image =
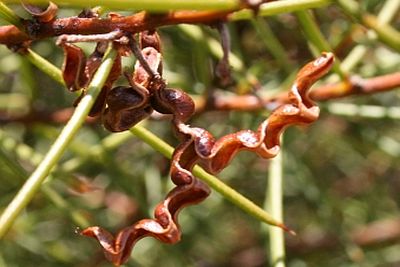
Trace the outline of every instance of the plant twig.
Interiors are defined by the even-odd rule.
[[[110,71],[115,57],[116,57],[116,51],[110,49],[106,55],[105,54],[104,60],[94,76],[88,88],[88,93],[82,98],[73,115],[67,124],[63,129],[59,136],[45,156],[43,160],[31,175],[11,202],[5,209],[0,218],[0,239],[4,236],[22,210],[27,206],[40,188],[41,184],[46,178],[54,166],[55,166],[70,142],[82,125],[91,108]]]
[[[57,82],[63,85],[65,85],[64,80],[63,81],[61,70],[45,59],[30,49],[27,49],[26,53],[23,53],[23,57],[24,55],[30,62]]]
[[[400,72],[396,72],[389,74],[368,78],[365,79],[357,76],[352,76],[348,81],[344,81],[334,84],[328,84],[317,88],[310,93],[310,97],[315,100],[318,101],[332,100],[332,99],[345,97],[351,95],[355,95],[372,94],[379,93],[391,90],[400,87]]]
[[[359,95],[380,93],[392,90],[400,87],[400,72],[396,72],[389,74],[368,78],[363,78],[356,76],[350,77],[348,80],[337,83],[323,85],[314,89],[310,93],[310,98],[317,101],[326,101],[334,99],[346,97],[352,95]],[[228,110],[251,111],[261,110],[266,108],[273,109],[283,103],[288,103],[287,93],[282,93],[275,96],[261,96],[257,97],[253,95],[227,95],[215,94],[207,104],[207,110]],[[204,109],[205,102],[199,100],[196,109],[203,111]]]
[[[221,0],[215,1],[193,0],[171,0],[167,1],[163,0],[126,0],[122,1],[108,0],[104,0],[100,1],[96,0],[87,0],[83,1],[75,0],[53,0],[52,2],[61,6],[68,6],[84,8],[93,7],[99,5],[106,8],[117,10],[141,10],[158,11],[181,10],[228,10],[238,8],[241,2],[240,0]],[[48,4],[48,0],[29,0],[29,3],[34,4]],[[17,4],[21,1],[11,0],[6,0],[5,3],[15,3]]]
[[[331,0],[282,0],[278,1],[274,1],[266,3],[261,5],[257,14],[259,16],[271,16],[284,13],[290,13],[295,11],[321,7],[329,5],[331,2]],[[229,20],[241,20],[250,19],[254,17],[254,12],[247,9],[236,12],[229,16]]]
[[[15,25],[17,27],[22,27],[21,21],[19,17],[10,9],[1,1],[0,2],[0,17],[2,18],[11,24]]]
[[[126,32],[135,33],[168,25],[174,25],[184,23],[194,24],[203,23],[207,23],[224,20],[233,20],[248,19],[253,16],[252,11],[247,10],[243,13],[233,13],[242,7],[237,6],[236,9],[230,9],[210,11],[176,11],[161,15],[149,15],[144,12],[137,13],[133,15],[124,17],[100,18],[77,18],[79,17],[57,19],[49,23],[37,25],[27,21],[24,22],[25,32],[29,33],[29,35],[21,31],[16,26],[4,26],[0,27],[0,44],[13,45],[19,45],[27,41],[56,36],[63,34],[98,34],[111,32],[118,29]],[[264,16],[269,16],[309,8],[319,7],[329,4],[329,0],[285,0],[267,3],[260,6],[259,15]],[[175,5],[174,10],[179,9],[179,5]],[[220,1],[201,1],[205,3]],[[147,7],[152,6],[146,3]],[[86,2],[82,2],[87,6]]]
[[[277,156],[271,160],[268,177],[268,186],[265,205],[273,217],[279,219],[277,220],[283,221],[283,174],[282,149]],[[282,229],[268,227],[269,237],[269,251],[271,256],[269,257],[271,266],[276,267],[285,267],[285,245],[284,234]]]

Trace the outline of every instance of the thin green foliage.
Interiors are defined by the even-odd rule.
[[[35,195],[46,178],[52,169],[57,163],[65,150],[67,149],[68,145],[84,122],[100,91],[111,69],[116,53],[114,50],[110,50],[104,57],[104,61],[97,71],[88,87],[87,94],[82,98],[73,115],[62,131],[59,136],[45,156],[43,160],[21,188],[10,204],[6,208],[3,212],[0,218],[0,238],[4,236],[7,231],[11,226],[17,217],[28,204]]]
[[[270,212],[272,216],[281,220],[283,219],[283,176],[284,178],[283,169],[283,148],[281,151],[275,158],[271,160],[271,163],[268,174],[268,186],[266,191],[265,208]],[[268,228],[269,238],[269,254],[271,255],[269,259],[271,266],[276,267],[285,267],[285,240],[284,233],[281,229],[277,229],[270,227]]]

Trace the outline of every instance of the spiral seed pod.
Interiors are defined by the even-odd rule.
[[[81,234],[95,238],[99,241],[108,260],[118,266],[127,261],[134,246],[139,239],[147,236],[151,236],[163,242],[172,244],[180,240],[181,233],[178,221],[178,214],[185,206],[199,203],[209,195],[210,191],[208,186],[196,179],[192,173],[193,166],[198,163],[211,173],[217,173],[227,166],[232,158],[241,150],[252,151],[265,158],[272,158],[278,153],[280,146],[279,138],[282,132],[286,127],[296,124],[307,124],[316,120],[319,115],[319,109],[308,97],[308,91],[313,84],[331,69],[334,59],[333,53],[325,53],[301,69],[289,93],[290,102],[274,110],[269,118],[262,122],[257,131],[245,130],[226,135],[217,140],[205,129],[189,126],[186,122],[192,115],[194,111],[194,101],[184,92],[176,89],[166,88],[165,82],[160,78],[161,62],[153,59],[161,59],[159,44],[153,40],[159,40],[158,36],[153,38],[144,32],[141,39],[142,45],[141,57],[145,60],[136,65],[132,83],[130,88],[136,90],[138,96],[142,92],[146,92],[133,110],[140,111],[147,107],[154,109],[161,113],[173,115],[172,124],[181,142],[173,153],[170,172],[172,180],[176,186],[156,208],[153,219],[145,219],[121,230],[114,239],[110,233],[98,226],[90,227],[82,231]],[[114,116],[113,123],[119,125],[131,115],[127,113],[116,117],[109,98],[109,116]],[[121,110],[129,110],[129,103],[121,99],[119,104],[118,99],[114,99],[116,106],[122,106]],[[147,39],[152,41],[144,45]]]

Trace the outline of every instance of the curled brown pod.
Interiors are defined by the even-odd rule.
[[[69,91],[75,91],[82,90],[81,95],[75,100],[74,105],[75,106],[79,103],[80,99],[86,94],[86,88],[100,64],[108,46],[108,42],[98,42],[94,51],[88,58],[86,58],[81,48],[69,43],[65,42],[61,36],[57,43],[57,44],[63,48],[65,57],[62,67],[62,73],[64,81]],[[109,76],[108,77],[95,102],[88,115],[93,117],[99,115],[104,110],[106,97],[114,82],[117,80],[121,73],[121,57],[119,54],[115,60]]]
[[[35,5],[29,4],[29,1],[21,1],[21,3],[25,10],[31,14],[34,18],[43,23],[47,23],[55,19],[58,9],[57,5],[52,2],[49,2],[49,4],[47,8],[43,10],[43,9]]]
[[[162,113],[174,114],[174,122],[184,122],[194,113],[194,104],[191,98],[185,93],[179,90],[167,88],[165,82],[160,78],[161,68],[161,59],[159,39],[155,32],[143,32],[141,36],[141,55],[143,62],[138,61],[132,77],[126,74],[130,83],[130,87],[116,87],[109,92],[106,99],[107,107],[103,115],[103,120],[105,127],[113,131],[120,131],[128,129],[133,125],[152,112],[153,108]],[[182,179],[176,176],[174,180],[176,186],[156,208],[154,214],[154,219],[144,219],[120,231],[115,238],[108,232],[102,228],[97,226],[90,227],[82,231],[80,234],[96,238],[102,245],[106,258],[118,266],[128,260],[133,247],[138,240],[147,236],[151,236],[165,243],[177,243],[180,239],[181,233],[178,218],[179,211],[185,207],[202,201],[211,193],[207,185],[188,174],[187,178]],[[192,168],[190,160],[184,163],[187,170]],[[179,174],[184,175],[184,170]]]
[[[171,174],[179,173],[183,169],[187,170],[189,174],[192,170],[185,167],[187,157],[199,164],[211,173],[218,173],[228,165],[230,161],[239,151],[244,150],[252,151],[264,158],[272,158],[278,153],[280,146],[280,133],[287,127],[294,124],[306,124],[315,121],[319,115],[319,108],[308,98],[308,90],[315,82],[329,71],[334,61],[334,55],[331,53],[323,53],[321,56],[306,65],[300,70],[292,87],[288,94],[291,103],[283,105],[274,110],[268,119],[261,123],[257,131],[245,130],[226,135],[217,140],[207,131],[201,128],[193,128],[177,120],[174,125],[184,138],[182,144],[176,149],[172,161]]]
[[[107,259],[117,266],[121,265],[128,260],[132,250],[137,241],[147,236],[151,236],[163,242],[172,244],[179,241],[181,234],[180,227],[178,223],[178,214],[181,209],[189,205],[197,204],[206,198],[210,192],[209,187],[197,179],[193,179],[191,183],[175,187],[167,196],[164,201],[157,205],[154,214],[154,219],[143,219],[134,224],[123,229],[117,234],[115,238],[107,231],[100,227],[95,226],[84,229],[81,233],[83,235],[96,238],[103,248],[104,253]]]
[[[140,34],[141,51],[137,51],[135,46],[133,50],[141,59],[136,62],[132,76],[125,73],[130,85],[129,87],[118,87],[111,89],[106,98],[107,107],[104,111],[102,118],[103,123],[106,129],[113,132],[118,132],[127,130],[137,123],[149,116],[153,112],[153,108],[151,102],[155,88],[154,79],[154,73],[161,73],[162,64],[161,62],[162,58],[160,50],[159,38],[156,32],[146,32]],[[135,41],[130,35],[130,46]],[[145,61],[147,65],[141,64],[141,60]]]
[[[161,64],[154,64],[154,55],[160,53],[157,41],[148,46],[142,45],[140,65],[135,68],[134,81],[130,86],[139,94],[138,90],[146,89],[146,95],[138,99],[137,105],[133,109],[137,108],[140,110],[147,105],[161,113],[173,115],[173,126],[182,143],[175,149],[171,163],[171,178],[176,186],[156,208],[153,219],[144,219],[120,231],[115,238],[107,231],[97,226],[90,227],[82,231],[81,234],[95,238],[99,241],[107,258],[117,266],[127,261],[136,242],[143,237],[151,236],[165,243],[176,243],[180,238],[180,230],[178,222],[179,211],[185,206],[195,204],[206,198],[210,192],[208,186],[193,177],[192,170],[195,164],[199,163],[210,172],[215,173],[221,171],[239,151],[244,150],[252,151],[265,158],[274,157],[280,149],[279,137],[282,131],[290,125],[311,123],[318,118],[319,110],[309,98],[307,94],[309,89],[315,82],[329,71],[334,61],[333,53],[325,53],[301,69],[289,94],[290,103],[282,106],[273,111],[270,117],[261,123],[257,131],[243,130],[223,137],[217,140],[205,129],[189,126],[186,122],[192,115],[194,111],[194,104],[192,100],[185,92],[167,87],[160,74]],[[115,118],[115,122],[123,120],[124,116],[131,116],[126,114]],[[147,54],[143,52],[145,48],[154,52]],[[129,104],[125,107],[120,110],[129,110]],[[123,105],[117,100],[115,105]],[[150,38],[153,42],[157,38]]]

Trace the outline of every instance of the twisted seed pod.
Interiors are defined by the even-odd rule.
[[[108,94],[106,99],[107,105],[102,118],[105,127],[112,131],[122,131],[128,129],[148,115],[155,109],[163,113],[173,113],[176,119],[183,122],[194,113],[194,104],[191,98],[186,94],[177,90],[165,88],[165,82],[154,75],[154,73],[161,73],[161,58],[159,40],[158,36],[155,32],[151,33],[143,32],[141,36],[141,52],[147,66],[143,66],[139,61],[136,65],[134,73],[132,78],[127,74],[131,86],[113,88]],[[97,238],[104,250],[106,258],[118,266],[127,261],[133,247],[138,240],[149,235],[166,243],[175,243],[179,241],[181,233],[178,218],[179,211],[186,206],[195,204],[205,199],[210,193],[208,186],[193,177],[192,179],[177,183],[177,185],[156,208],[154,214],[154,219],[144,219],[120,231],[115,238],[108,232],[100,227],[94,226],[83,230],[80,234]],[[194,166],[184,165],[189,169]]]
[[[158,35],[145,32],[141,34],[141,50],[140,52],[147,65],[145,68],[138,60],[135,66],[133,76],[125,73],[125,74],[131,86],[127,87],[120,86],[110,90],[106,98],[107,108],[104,110],[102,118],[103,123],[106,129],[113,132],[118,132],[127,130],[139,122],[147,117],[153,112],[153,108],[151,104],[151,99],[153,94],[154,88],[152,84],[152,73],[160,73],[162,66],[159,39]]]
[[[192,179],[192,183],[178,186],[173,189],[167,196],[166,199],[155,208],[154,219],[143,219],[131,226],[125,228],[120,231],[115,238],[108,232],[102,228],[97,226],[89,227],[81,232],[82,235],[93,237],[97,239],[103,248],[106,258],[115,265],[118,266],[126,262],[129,258],[133,247],[137,241],[146,236],[151,236],[163,242],[172,244],[178,242],[181,234],[180,227],[177,220],[179,211],[186,206],[196,204],[205,199],[210,193],[208,186],[196,179]]]
[[[282,106],[274,110],[268,119],[261,123],[256,132],[249,130],[244,130],[234,133],[226,135],[217,140],[207,131],[201,128],[192,128],[185,124],[176,117],[173,119],[178,132],[183,134],[184,138],[180,146],[176,148],[174,156],[172,160],[171,175],[174,180],[174,175],[179,176],[184,169],[186,173],[191,173],[191,169],[189,169],[185,166],[188,158],[191,158],[190,162],[198,163],[209,172],[214,174],[219,172],[227,166],[236,153],[242,150],[252,151],[264,158],[272,158],[279,152],[280,146],[280,134],[287,127],[294,124],[306,124],[315,121],[319,115],[319,108],[308,98],[308,89],[319,79],[329,71],[334,61],[334,55],[331,53],[323,53],[322,55],[302,68],[298,74],[289,94],[290,103]]]
[[[56,43],[63,48],[65,57],[62,68],[62,73],[64,81],[69,91],[73,92],[82,89],[82,94],[75,100],[74,105],[75,106],[79,103],[80,99],[86,94],[86,88],[102,61],[105,52],[108,46],[108,42],[98,42],[94,51],[87,60],[82,49],[74,45],[64,42],[61,37]],[[99,115],[104,109],[106,97],[113,83],[117,80],[121,73],[121,56],[118,54],[115,60],[110,73],[94,104],[88,115],[93,117]]]
[[[257,131],[245,130],[225,136],[216,141],[214,137],[204,129],[191,127],[185,123],[192,115],[194,111],[194,104],[191,98],[185,93],[179,90],[167,88],[163,82],[149,73],[146,79],[148,94],[142,98],[143,101],[137,104],[133,109],[142,109],[148,106],[164,114],[172,114],[174,127],[181,140],[181,144],[174,151],[171,167],[171,179],[177,185],[155,209],[154,219],[144,219],[120,231],[115,238],[108,231],[96,226],[87,228],[80,234],[95,238],[99,241],[108,260],[118,266],[127,261],[133,247],[138,240],[148,235],[167,243],[174,243],[180,240],[180,231],[178,221],[178,213],[183,207],[200,202],[208,196],[210,191],[206,185],[195,178],[191,172],[195,164],[199,163],[209,171],[215,173],[223,169],[238,151],[246,149],[252,151],[265,158],[272,158],[278,153],[280,145],[279,140],[280,133],[287,127],[294,124],[310,123],[318,118],[319,110],[307,96],[307,92],[311,85],[328,72],[333,63],[334,58],[332,53],[326,53],[304,67],[299,73],[289,94],[291,103],[276,109],[267,120],[260,125]],[[120,121],[127,120],[128,114],[122,114],[114,118],[113,124],[120,125]],[[147,67],[154,73],[160,66],[152,65],[150,61]],[[142,90],[135,83],[129,88]],[[116,111],[130,111],[128,107]],[[154,50],[159,52],[159,48],[153,45]],[[136,69],[147,69],[139,65]]]
[[[44,10],[41,8],[37,6],[33,5],[30,4],[25,1],[21,1],[21,3],[25,10],[32,15],[33,19],[34,18],[41,23],[47,23],[55,19],[58,9],[57,5],[51,2],[50,1],[48,7]]]

